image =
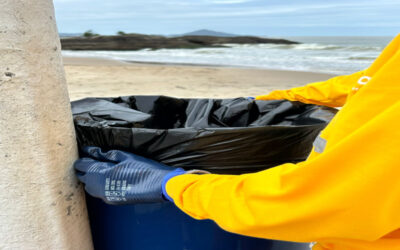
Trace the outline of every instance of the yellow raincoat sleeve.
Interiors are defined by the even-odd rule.
[[[400,35],[397,35],[389,45],[385,49],[376,61],[366,70],[349,75],[335,77],[326,81],[321,82],[311,83],[305,86],[294,88],[287,90],[277,90],[265,95],[257,96],[256,100],[273,100],[284,99],[292,101],[299,101],[305,103],[321,105],[332,107],[340,107],[344,105],[354,86],[362,76],[368,76],[372,75],[383,65],[390,59],[393,54],[400,49]]]
[[[171,178],[166,187],[168,193],[180,209],[197,219],[212,219],[225,230],[245,235],[272,239],[305,242],[333,239],[347,239],[373,241],[400,227],[400,174],[398,145],[400,136],[399,124],[400,102],[397,102],[325,152],[311,160],[296,164],[285,164],[261,172],[236,176],[228,175],[184,175]]]
[[[275,100],[284,99],[292,101],[299,101],[304,103],[322,105],[332,107],[339,107],[343,106],[346,101],[347,97],[355,83],[364,75],[364,71],[360,71],[351,75],[340,76],[332,78],[326,81],[320,82],[311,83],[305,86],[294,88],[287,90],[277,90],[273,91],[266,95],[257,96],[255,100]]]

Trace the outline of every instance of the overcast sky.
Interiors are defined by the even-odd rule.
[[[200,29],[209,29],[238,34],[246,34],[268,36],[329,35],[382,35],[393,36],[400,32],[400,0],[304,0],[54,0],[59,31],[63,33],[78,33],[91,29],[100,34],[114,34],[118,31],[152,34],[178,34]]]

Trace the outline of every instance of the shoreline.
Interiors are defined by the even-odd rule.
[[[287,69],[279,69],[259,67],[244,66],[234,65],[210,64],[192,63],[180,63],[168,62],[146,61],[124,60],[119,60],[110,58],[102,57],[95,57],[73,56],[62,56],[64,61],[64,65],[68,66],[75,65],[87,66],[94,65],[144,65],[153,66],[151,65],[160,66],[168,66],[191,67],[219,68],[239,69],[254,70],[276,71],[285,72],[294,72],[305,73],[327,75],[332,76],[337,76],[337,74],[324,72],[295,70]]]
[[[71,57],[65,56],[63,60],[71,101],[87,97],[109,97],[133,95],[163,95],[187,98],[232,98],[244,96],[253,96],[262,95],[276,89],[286,89],[301,86],[307,83],[326,80],[336,75],[331,74],[296,71],[222,66],[210,65],[188,65],[140,62],[128,62],[103,58],[87,57]]]

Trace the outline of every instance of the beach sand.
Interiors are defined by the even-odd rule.
[[[207,66],[133,63],[97,58],[87,58],[63,57],[71,101],[87,97],[110,97],[132,95],[164,95],[191,98],[197,97],[202,98],[230,98],[262,95],[276,89],[286,89],[312,82],[325,80],[335,75],[317,73],[276,70]]]

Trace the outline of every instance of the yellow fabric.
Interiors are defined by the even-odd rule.
[[[197,219],[212,219],[225,230],[245,235],[271,239],[305,242],[318,242],[313,249],[318,250],[333,249],[337,250],[368,249],[400,249],[400,131],[399,127],[400,121],[400,35],[383,52],[378,59],[366,70],[350,76],[341,77],[289,91],[275,92],[273,98],[283,98],[340,107],[346,99],[345,104],[321,135],[327,142],[325,150],[320,154],[313,151],[308,160],[297,164],[285,164],[257,173],[237,176],[229,175],[185,175],[172,178],[167,184],[167,191],[180,209]],[[357,84],[359,76],[367,76],[372,77],[366,85]]]
[[[305,103],[321,105],[332,107],[340,107],[344,105],[346,101],[347,97],[355,83],[360,77],[364,75],[364,71],[360,71],[351,75],[345,76],[341,76],[335,77],[327,81],[321,82],[312,83],[302,87],[299,87],[287,90],[277,90],[273,91],[266,95],[258,96],[257,95],[256,100],[277,100],[284,99],[292,101],[299,101]]]

